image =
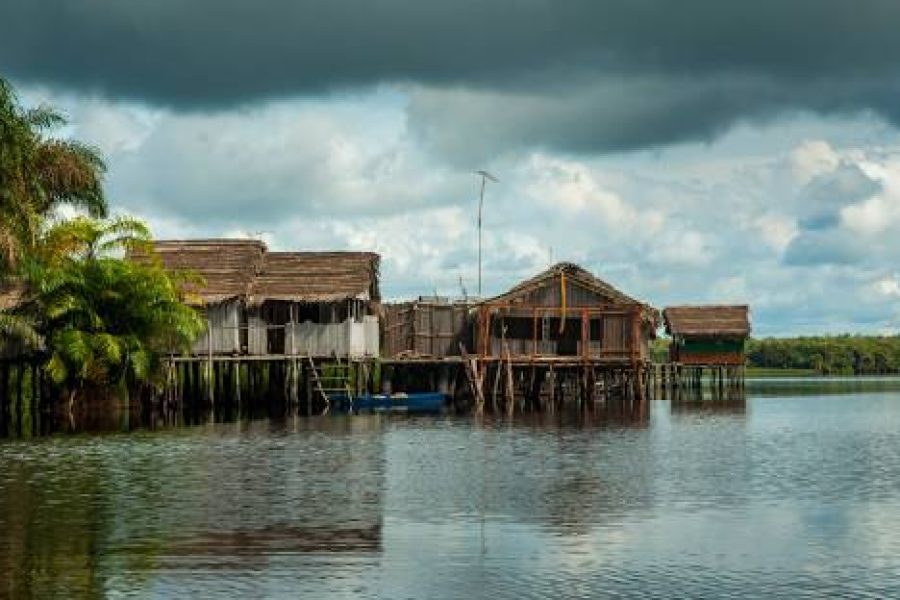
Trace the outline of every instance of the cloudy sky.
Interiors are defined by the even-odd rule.
[[[158,237],[261,235],[275,249],[373,249],[383,254],[383,291],[389,298],[476,290],[477,169],[487,169],[501,179],[485,192],[485,294],[494,294],[560,259],[578,262],[624,290],[660,307],[673,303],[750,302],[757,335],[855,331],[897,332],[900,319],[900,5],[896,0],[757,0],[753,2],[629,0],[0,0],[0,74],[13,82],[25,104],[48,102],[67,112],[72,122],[64,133],[97,145],[109,160],[108,195],[115,210],[145,217]]]

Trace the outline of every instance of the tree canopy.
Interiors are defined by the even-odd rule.
[[[44,361],[44,368],[54,382],[73,399],[80,389],[157,383],[161,375],[161,357],[166,353],[184,350],[203,330],[203,323],[195,311],[182,302],[181,279],[165,271],[161,264],[150,259],[130,260],[129,253],[148,248],[152,237],[143,222],[126,217],[106,218],[107,206],[101,183],[105,167],[97,151],[79,141],[49,137],[52,129],[66,123],[61,114],[48,107],[21,109],[10,86],[0,78],[0,289],[22,291],[14,308],[0,311],[0,332],[24,340]],[[80,208],[81,215],[64,220],[55,210],[64,204]]]
[[[33,293],[25,310],[44,340],[49,376],[70,390],[83,387],[155,382],[159,375],[159,359],[164,353],[184,350],[202,331],[203,323],[196,312],[182,303],[178,286],[158,262],[129,260],[123,252],[149,244],[150,234],[141,222],[125,218],[103,221],[82,217],[57,224],[46,232],[39,247],[48,252],[38,257],[26,276]]]
[[[825,375],[854,375],[900,373],[900,336],[864,336],[844,335],[810,337],[754,339],[749,342],[747,348],[748,365],[756,367],[772,368],[809,369]]]
[[[107,205],[102,186],[105,165],[97,150],[79,141],[52,137],[49,133],[67,123],[65,117],[59,112],[47,106],[27,109],[21,107],[10,85],[0,77],[0,274],[13,270],[24,253],[35,246],[43,224],[56,208],[62,205],[69,205],[85,209],[91,216],[100,217],[107,215]]]

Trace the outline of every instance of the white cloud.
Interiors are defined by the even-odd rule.
[[[807,183],[817,176],[834,171],[840,163],[840,158],[828,142],[823,140],[807,140],[800,144],[790,153],[789,160],[790,169],[795,178],[801,183]]]
[[[525,173],[524,192],[537,202],[551,211],[562,211],[576,218],[600,225],[619,234],[628,234],[638,232],[648,235],[656,234],[664,224],[665,218],[662,212],[654,209],[640,210],[627,202],[617,193],[604,187],[598,179],[598,173],[584,162],[536,153],[529,159]]]
[[[881,160],[862,160],[858,163],[863,171],[881,186],[880,192],[859,203],[846,206],[841,213],[842,221],[852,231],[867,236],[872,236],[882,234],[893,228],[900,227],[900,158],[889,157]]]
[[[688,230],[674,233],[667,232],[655,239],[655,245],[648,258],[653,264],[661,266],[697,268],[709,265],[714,259],[712,247],[708,236],[697,231]]]
[[[770,247],[780,253],[785,250],[798,233],[798,229],[795,219],[780,214],[767,212],[753,219],[752,225],[759,233],[765,243]]]
[[[369,249],[383,254],[382,290],[391,299],[434,293],[458,295],[461,283],[474,295],[477,276],[475,213],[479,194],[475,168],[487,168],[501,178],[486,190],[484,218],[484,293],[494,295],[557,260],[577,261],[629,293],[659,306],[685,302],[750,302],[756,316],[755,329],[759,334],[888,329],[897,317],[900,277],[893,273],[900,250],[900,142],[893,133],[877,147],[866,145],[871,129],[854,142],[852,124],[842,130],[830,120],[822,131],[843,132],[843,139],[821,139],[808,126],[787,143],[783,127],[746,124],[742,133],[703,146],[671,147],[663,151],[598,156],[563,154],[546,150],[504,154],[476,165],[454,166],[436,154],[408,124],[409,100],[396,90],[379,90],[363,95],[280,101],[245,109],[210,113],[178,113],[92,99],[31,95],[65,107],[73,119],[71,133],[104,149],[110,167],[108,193],[113,208],[146,218],[158,237],[259,236],[276,249]]]
[[[892,298],[900,298],[900,278],[896,274],[879,279],[872,284],[872,288],[875,293],[881,296]]]

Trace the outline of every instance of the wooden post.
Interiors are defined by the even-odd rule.
[[[587,309],[582,309],[581,314],[581,330],[580,334],[581,336],[582,350],[581,355],[584,361],[587,361],[590,357],[590,345],[589,341],[590,335],[589,318]]]
[[[549,395],[548,404],[552,413],[555,407],[556,397],[556,376],[553,365],[551,363],[549,370]]]
[[[207,358],[207,394],[209,405],[214,407],[215,403],[215,398],[213,372],[213,356],[212,329],[211,320],[207,317]]]
[[[240,415],[241,401],[242,403],[241,392],[241,374],[242,362],[240,361],[235,362],[234,377],[235,395],[235,399],[237,406],[237,414]]]
[[[0,435],[6,435],[8,418],[7,420],[9,401],[9,366],[8,362],[4,361],[0,363]]]
[[[36,418],[36,411],[38,403],[38,365],[36,361],[31,362],[31,413],[32,423],[34,423]]]
[[[515,397],[515,385],[511,358],[509,355],[509,350],[507,347],[506,376],[506,395],[507,411],[509,415],[512,415],[514,411]]]
[[[301,363],[298,359],[294,358],[293,361],[293,367],[294,379],[292,387],[292,400],[294,413],[299,412],[299,390],[301,383],[302,370]]]
[[[295,353],[294,336],[294,305],[292,302],[289,306],[289,322],[285,329],[285,337],[289,336],[290,342],[289,347],[287,343],[285,345],[285,349],[289,348],[289,354],[294,355]]]
[[[18,366],[17,381],[17,393],[16,414],[18,431],[21,432],[23,411],[24,387],[24,376],[26,372],[26,365],[24,362],[20,362]]]

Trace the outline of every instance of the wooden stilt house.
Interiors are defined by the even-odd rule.
[[[666,308],[663,313],[667,333],[673,337],[670,349],[670,361],[684,365],[693,366],[743,366],[745,361],[745,344],[750,332],[749,308],[745,305],[709,305],[705,306],[678,306]]]
[[[378,282],[379,255],[373,253],[355,252],[269,252],[263,242],[254,240],[217,240],[156,241],[153,249],[167,268],[184,272],[200,281],[188,285],[188,302],[203,312],[208,319],[209,331],[194,344],[194,354],[305,355],[316,357],[355,357],[378,356],[378,312],[380,297]]]
[[[270,252],[265,255],[262,269],[253,282],[248,302],[248,320],[250,335],[248,350],[249,354],[299,354],[317,357],[374,357],[379,355],[379,320],[377,315],[380,296],[378,281],[379,258],[378,254],[363,252]]]
[[[625,294],[575,264],[559,263],[536,276],[517,285],[507,292],[484,302],[479,306],[476,326],[477,352],[480,357],[524,361],[590,362],[595,364],[626,365],[649,361],[649,341],[654,338],[659,316],[655,309]]]

